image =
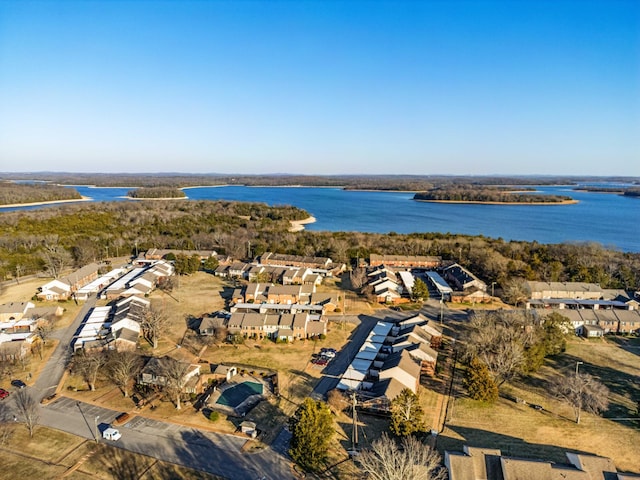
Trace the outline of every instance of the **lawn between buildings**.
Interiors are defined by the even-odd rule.
[[[581,339],[571,340],[566,352],[547,360],[542,369],[534,375],[501,388],[502,396],[494,406],[471,400],[462,393],[461,372],[456,375],[456,391],[461,394],[450,404],[446,428],[438,438],[437,445],[439,450],[461,451],[463,445],[501,449],[505,455],[562,462],[566,462],[565,451],[587,453],[612,458],[618,470],[640,473],[638,446],[640,442],[640,431],[637,423],[627,420],[636,406],[640,392],[635,380],[640,374],[638,363],[640,344],[638,340],[607,338],[593,341]],[[610,389],[610,407],[602,417],[584,413],[579,425],[575,423],[572,408],[548,395],[548,382],[554,375],[574,375],[577,361],[581,361],[580,371],[594,375]],[[543,410],[531,408],[532,404],[541,405]],[[525,402],[515,402],[515,397]]]

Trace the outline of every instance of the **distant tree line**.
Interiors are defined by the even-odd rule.
[[[238,259],[251,258],[268,251],[297,255],[330,257],[333,261],[356,265],[357,259],[368,259],[371,254],[408,255],[432,255],[464,265],[487,283],[497,282],[496,293],[502,292],[513,304],[523,297],[522,280],[594,282],[605,288],[637,289],[640,285],[640,254],[609,250],[596,243],[544,244],[447,233],[381,234],[354,232],[317,232],[313,231],[289,232],[290,220],[299,220],[310,215],[305,211],[291,206],[271,207],[264,204],[221,201],[167,201],[162,203],[144,202],[114,202],[65,205],[51,208],[16,212],[0,212],[0,275],[6,279],[72,265],[80,266],[110,256],[131,255],[151,248],[215,250]]]
[[[640,188],[634,188],[636,187],[632,188],[629,188],[624,191],[623,195],[625,196],[636,197],[640,197]]]
[[[502,185],[573,185],[580,183],[595,181],[638,184],[637,177],[603,177],[599,178],[575,176],[464,176],[440,175],[326,175],[239,175],[205,174],[155,174],[151,175],[135,174],[67,173],[3,173],[0,178],[9,179],[21,179],[44,180],[55,183],[73,185],[87,185],[127,187],[181,187],[207,185],[285,186],[291,185],[343,187],[349,189],[404,191],[426,191],[435,186],[458,185],[491,186]]]
[[[127,194],[129,197],[139,199],[148,199],[171,198],[186,198],[184,191],[178,188],[166,187],[142,187],[134,190],[130,190]]]
[[[560,203],[564,201],[572,201],[571,197],[565,196],[540,194],[522,193],[517,193],[513,192],[513,188],[485,187],[478,187],[470,185],[449,185],[451,186],[436,187],[427,191],[416,193],[413,200],[426,201],[449,201],[472,202],[513,203]],[[524,188],[520,187],[519,190],[523,190],[532,191],[532,188]]]
[[[611,193],[620,194],[624,196],[636,197],[640,196],[640,187],[621,187],[619,186],[615,187],[593,186],[586,186],[584,187],[576,188],[575,190],[590,192],[601,193]]]
[[[31,203],[65,200],[82,199],[81,195],[75,189],[64,187],[59,185],[41,184],[21,184],[10,182],[0,182],[0,205],[5,205]]]

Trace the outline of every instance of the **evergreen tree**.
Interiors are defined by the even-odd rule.
[[[426,301],[429,297],[429,291],[427,286],[424,281],[417,277],[412,288],[411,296],[414,301]]]
[[[292,435],[289,452],[293,460],[304,469],[308,471],[319,471],[324,465],[327,457],[330,440],[334,432],[332,416],[329,408],[326,403],[306,398],[290,420],[289,425]]]
[[[203,269],[206,271],[212,272],[219,266],[219,262],[217,258],[213,256],[211,256],[206,259],[203,264]]]
[[[492,377],[486,364],[485,364],[475,356],[471,361],[467,369],[464,384],[468,391],[469,395],[472,399],[492,403],[496,401],[498,397],[498,388]]]
[[[424,432],[426,428],[423,421],[424,412],[419,404],[419,399],[417,395],[409,389],[405,388],[400,393],[391,403],[391,418],[390,429],[392,433],[398,436],[405,436],[420,432]]]

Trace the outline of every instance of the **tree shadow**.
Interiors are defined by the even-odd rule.
[[[517,386],[521,386],[525,388],[534,388],[540,395],[549,396],[550,385],[556,375],[564,376],[575,375],[577,366],[580,373],[587,373],[593,376],[606,386],[610,391],[609,406],[602,416],[627,425],[638,420],[626,420],[640,401],[640,385],[637,381],[637,376],[629,374],[608,366],[596,365],[569,354],[562,354],[547,358],[544,365],[552,368],[543,369],[534,375],[525,377],[513,383]],[[627,405],[620,400],[616,401],[616,397],[622,397],[628,400]]]
[[[122,449],[104,445],[98,445],[97,455],[100,459],[100,462],[106,471],[109,472],[112,478],[118,480],[128,480],[136,478],[140,478],[153,462],[152,458],[146,457],[141,457],[130,452]]]
[[[199,328],[202,322],[202,318],[193,316],[189,314],[185,316],[185,321],[186,327],[190,330],[194,331],[199,332]]]
[[[640,356],[640,338],[636,336],[630,336],[610,335],[612,336],[607,336],[607,340],[614,343],[624,350],[635,355]]]

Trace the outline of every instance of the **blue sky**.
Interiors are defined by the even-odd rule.
[[[0,1],[0,171],[28,171],[355,174],[559,174],[640,176],[640,2],[634,0],[444,1],[124,1]]]

